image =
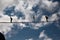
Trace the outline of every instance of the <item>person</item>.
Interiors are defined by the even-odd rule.
[[[34,21],[35,23],[35,16],[33,16]]]
[[[5,40],[5,39],[4,35],[0,32],[0,40]]]
[[[48,16],[45,16],[46,20],[47,23],[48,21]]]
[[[12,18],[10,16],[10,21],[12,24]]]

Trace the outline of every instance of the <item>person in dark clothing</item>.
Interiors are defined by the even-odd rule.
[[[5,40],[5,39],[4,35],[0,32],[0,40]]]
[[[12,22],[12,17],[11,19],[11,24]]]
[[[12,20],[13,20],[10,16],[10,21],[12,24]]]
[[[35,23],[35,16],[33,16],[33,20]]]
[[[45,16],[46,20],[47,23],[48,21],[48,16]]]

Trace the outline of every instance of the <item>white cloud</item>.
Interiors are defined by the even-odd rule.
[[[40,39],[45,40],[53,40],[47,36],[44,32],[46,31],[44,30],[40,33],[39,38]],[[43,38],[44,39],[42,39],[42,38]]]
[[[40,33],[39,38],[45,37],[46,35],[44,33],[45,30],[42,30],[44,31]]]
[[[1,9],[0,10],[2,10],[6,7],[10,5],[14,5],[14,3],[15,5],[14,0],[0,0],[1,4],[0,2],[0,7]]]
[[[60,30],[60,23],[59,25],[60,21],[59,22],[60,18],[60,9],[57,14],[57,19],[56,17],[57,20],[55,24]]]
[[[9,32],[10,30],[11,32],[12,24],[10,23],[0,23],[0,32],[4,33],[5,34]]]
[[[45,15],[42,15],[41,21],[45,21],[46,23],[46,20]]]
[[[31,38],[29,39],[24,39],[27,40],[34,40]]]
[[[49,21],[53,21],[51,22],[56,21],[58,20],[58,18],[57,13],[53,14],[52,15],[49,19]]]
[[[19,1],[20,3],[18,4],[17,8],[23,12],[26,16],[25,15],[26,19],[25,20],[30,22],[34,19],[31,18],[31,16],[34,12],[30,10],[33,6],[34,5],[36,4],[32,1],[34,0],[31,1],[31,0],[26,1],[28,0],[24,1],[20,0],[22,1]],[[58,2],[54,2],[46,0],[42,0],[41,5],[39,5],[43,8],[47,9],[47,10],[52,12],[52,9],[54,11],[56,9],[54,8],[58,6]],[[53,21],[51,22],[44,22],[38,23],[34,24],[36,23],[32,23],[30,24],[34,26],[33,27],[34,29],[38,29],[38,28],[43,26],[46,25],[44,26],[51,24],[54,20],[55,22],[57,19],[56,20],[57,16],[56,14],[52,14],[54,15],[50,16],[48,20],[51,21]],[[25,5],[24,2],[26,2],[26,3],[28,6],[25,10],[25,7],[21,5]],[[42,17],[44,18],[41,18],[42,21],[46,21],[45,17],[43,15]],[[21,4],[20,5],[21,2],[23,3]],[[38,1],[37,5],[39,3]],[[33,3],[32,4],[32,2],[33,2]],[[29,4],[27,4],[27,3],[28,3]],[[29,6],[29,5],[30,5],[31,6]],[[43,12],[43,11],[42,10],[42,12]],[[30,16],[30,14],[31,14],[31,15]],[[52,20],[52,18],[53,18],[53,19]]]
[[[32,18],[33,14],[35,13],[32,11],[31,10],[33,6],[36,6],[40,2],[40,0],[19,0],[16,2],[16,0],[0,0],[1,3],[0,3],[0,8],[2,8],[0,9],[0,14],[2,17],[0,18],[0,21],[5,21],[6,22],[6,21],[10,21],[10,19],[9,16],[6,15],[3,15],[3,12],[1,10],[3,10],[6,6],[10,6],[13,5],[13,4],[18,3],[15,5],[16,6],[15,11],[18,10],[24,13],[25,16],[25,20],[20,19],[18,20],[16,16],[11,17],[13,18],[13,22],[21,22],[21,21],[24,21],[24,22],[32,22],[33,21],[33,18]],[[53,8],[53,12],[55,10],[54,8],[58,5],[58,2],[52,2],[52,1],[48,1],[48,0],[42,0],[40,7],[41,6],[41,8],[44,8],[47,9],[48,11],[52,11]],[[34,29],[39,29],[40,27],[42,27],[42,26],[46,26],[46,25],[52,24],[50,22],[44,22],[42,23],[41,21],[46,21],[46,19],[45,19],[44,15],[41,14],[42,15],[41,21],[40,21],[41,23],[31,23],[33,29],[34,28]],[[13,23],[10,24],[10,23],[6,23],[6,24],[5,23],[0,23],[0,31],[3,32],[6,34],[7,32],[11,31],[12,25],[13,25]],[[58,17],[57,17],[57,14],[56,13],[52,14],[52,16],[49,16],[49,19],[48,20],[53,22],[53,21],[56,21]],[[22,29],[27,26],[26,25],[22,23],[19,24],[21,26],[21,29]],[[44,36],[45,34],[42,33],[40,36]],[[26,8],[27,5],[27,8]],[[15,1],[15,2],[14,1]],[[42,12],[43,12],[43,11]],[[41,13],[41,12],[40,12]],[[60,14],[60,13],[59,14]]]
[[[1,15],[0,22],[10,22],[10,17],[6,15],[3,15],[3,13],[4,12],[0,11],[0,17]]]
[[[54,2],[46,0],[42,0],[40,7],[44,9],[46,9],[50,12],[54,12],[57,8],[59,3],[58,2]]]

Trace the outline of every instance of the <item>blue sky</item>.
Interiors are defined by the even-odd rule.
[[[15,22],[38,22],[36,23],[0,23],[0,32],[4,34],[6,39],[7,40],[60,40],[60,0],[8,0],[10,1],[6,0],[0,0],[1,4],[0,2],[0,14],[1,12],[0,17],[0,22],[10,22],[10,16],[14,19],[11,21]],[[45,15],[46,16],[48,16],[48,21],[50,22],[45,22],[46,21]],[[34,21],[33,16],[35,16],[35,21]],[[44,22],[40,22],[43,21],[44,21]],[[38,23],[39,22],[41,23]]]
[[[52,24],[51,24],[47,26],[42,27],[36,30],[34,29],[32,29],[28,27],[21,29],[23,30],[19,29],[19,31],[17,27],[19,26],[13,26],[15,27],[11,30],[15,30],[19,32],[18,33],[13,35],[12,37],[7,39],[8,40],[23,40],[27,39],[32,38],[35,40],[40,40],[39,37],[40,33],[44,30],[46,31],[44,33],[50,38],[52,38],[52,40],[59,40],[60,38],[60,29],[58,27],[57,28],[53,22]],[[8,32],[8,34],[9,34],[9,33]],[[44,39],[43,38],[43,40],[44,40]]]

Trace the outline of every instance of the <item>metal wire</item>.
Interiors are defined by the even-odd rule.
[[[0,22],[1,23],[45,23],[47,21],[41,21],[39,22]],[[49,21],[47,22],[51,22],[53,21]]]

